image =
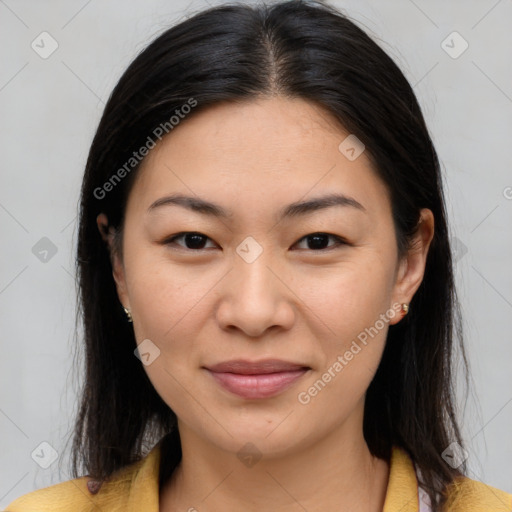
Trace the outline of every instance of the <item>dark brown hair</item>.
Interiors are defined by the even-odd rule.
[[[193,98],[196,103],[189,116],[213,104],[275,95],[305,99],[330,111],[348,131],[361,139],[378,174],[389,189],[399,255],[404,254],[416,229],[421,208],[429,208],[435,216],[435,234],[429,250],[424,278],[410,305],[410,314],[398,324],[390,327],[382,361],[365,397],[364,434],[371,453],[388,461],[393,444],[405,449],[421,471],[424,487],[432,498],[434,511],[440,510],[446,485],[467,470],[463,464],[456,470],[445,463],[441,454],[452,441],[463,445],[456,419],[452,373],[453,348],[456,338],[466,370],[439,162],[415,94],[397,65],[369,36],[345,15],[323,2],[295,0],[269,5],[228,4],[202,11],[162,33],[138,55],[123,74],[109,98],[90,149],[81,194],[77,266],[85,342],[85,374],[73,442],[73,476],[88,474],[101,480],[144,455],[145,447],[169,433],[162,452],[169,473],[178,464],[181,454],[175,414],[155,391],[134,351],[136,344],[132,327],[127,321],[117,296],[108,250],[96,226],[96,216],[103,211],[121,241],[125,205],[138,165],[127,168],[126,163],[158,128]]]

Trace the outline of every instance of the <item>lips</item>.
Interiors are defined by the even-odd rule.
[[[304,365],[275,359],[270,359],[262,361],[254,362],[242,360],[227,361],[206,367],[206,369],[212,376],[217,383],[230,392],[247,399],[266,398],[277,395],[291,386],[294,382],[305,374],[310,368]]]

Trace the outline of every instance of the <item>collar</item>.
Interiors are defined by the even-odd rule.
[[[419,503],[418,490],[418,485],[414,465],[408,454],[401,448],[393,446],[391,456],[389,478],[384,505],[383,512],[418,512]]]
[[[389,478],[383,512],[418,512],[418,485],[413,462],[405,451],[398,447],[392,447]],[[143,460],[132,481],[130,488],[126,512],[139,512],[143,509],[148,512],[159,512],[159,471],[161,452],[161,441],[159,441]]]

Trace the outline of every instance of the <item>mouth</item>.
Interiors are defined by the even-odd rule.
[[[246,399],[258,399],[267,398],[278,395],[286,390],[312,368],[303,365],[275,359],[256,362],[237,360],[229,361],[210,366],[205,368],[217,384],[229,392]]]

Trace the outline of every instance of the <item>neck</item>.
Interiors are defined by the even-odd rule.
[[[225,512],[272,510],[278,512],[295,512],[301,509],[313,512],[332,510],[356,512],[381,512],[385,500],[389,471],[388,463],[371,455],[360,428],[360,435],[354,437],[354,430],[342,427],[329,436],[286,455],[261,456],[260,460],[247,458],[244,464],[237,454],[223,450],[180,424],[182,459],[169,480],[162,486],[160,498],[160,512],[189,511],[211,512],[221,510]]]

